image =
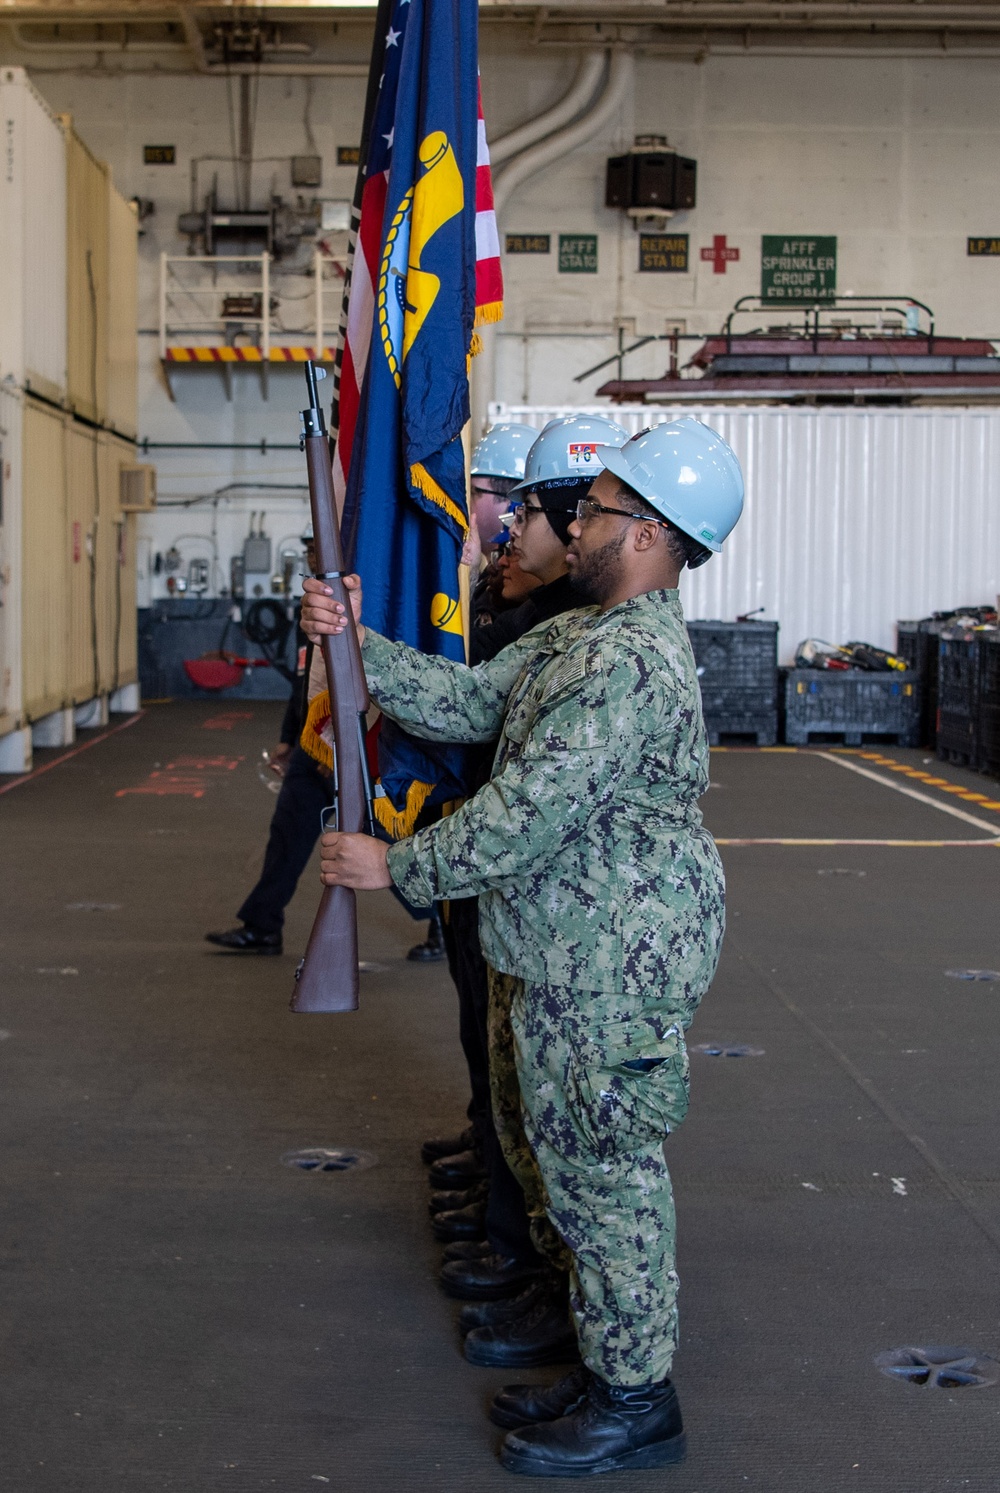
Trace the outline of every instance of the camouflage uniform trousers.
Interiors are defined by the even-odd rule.
[[[495,1125],[511,1169],[524,1188],[534,1246],[557,1268],[570,1273],[570,1302],[584,1363],[599,1377],[620,1387],[658,1382],[669,1372],[677,1341],[677,1276],[675,1268],[675,1217],[671,1182],[662,1151],[665,1135],[684,1119],[688,1102],[688,1061],[681,1025],[640,1009],[623,1017],[612,998],[526,982],[490,968],[490,1063]],[[638,1072],[626,1063],[656,1064]]]

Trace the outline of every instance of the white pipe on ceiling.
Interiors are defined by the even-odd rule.
[[[621,105],[634,82],[634,58],[630,53],[618,51],[611,54],[603,89],[590,108],[586,108],[586,98],[580,106],[586,109],[581,117],[521,150],[502,170],[494,182],[494,201],[498,221],[512,193],[526,180],[560,159],[598,133]],[[495,385],[496,327],[482,327],[482,352],[473,360],[470,393],[471,416],[474,440],[486,429],[488,409]],[[571,94],[582,81],[584,69],[582,65]],[[587,67],[586,77],[596,76],[597,68]],[[535,123],[540,123],[557,111],[550,111]]]
[[[570,89],[557,104],[542,114],[526,122],[489,144],[491,164],[494,170],[524,150],[576,118],[591,100],[600,81],[604,69],[605,51],[601,48],[584,53]]]
[[[521,184],[596,135],[619,108],[634,83],[634,57],[630,52],[618,51],[611,54],[605,87],[593,106],[578,120],[523,151],[505,167],[494,184],[494,199],[498,219],[512,194]]]

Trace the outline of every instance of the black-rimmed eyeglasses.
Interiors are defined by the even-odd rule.
[[[649,514],[634,513],[601,505],[588,498],[580,499],[574,511],[577,521],[582,524],[599,514],[607,514],[632,520],[645,521],[651,521],[663,527],[669,527],[668,522]]]

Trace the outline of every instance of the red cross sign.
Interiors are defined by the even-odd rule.
[[[740,252],[739,248],[727,246],[726,235],[713,235],[712,247],[702,247],[700,251],[701,261],[713,262],[713,273],[718,274],[725,274],[727,262],[734,262],[740,260]]]

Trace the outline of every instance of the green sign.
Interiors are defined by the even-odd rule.
[[[639,237],[639,272],[687,273],[689,269],[689,234],[662,234],[642,233]]]
[[[835,236],[816,237],[763,235],[762,242],[761,298],[764,302],[779,305],[810,303],[833,299],[836,293],[837,240]]]
[[[1000,256],[1000,238],[994,237],[968,237],[967,242],[967,255],[972,256]]]
[[[507,233],[505,237],[505,253],[510,254],[549,254],[551,250],[551,235],[545,234]]]
[[[594,234],[559,234],[559,259],[558,268],[560,273],[598,273],[598,236]]]

